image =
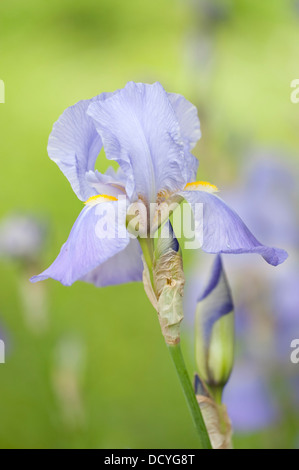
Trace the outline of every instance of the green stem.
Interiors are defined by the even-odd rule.
[[[138,239],[146,262],[150,271],[152,270],[153,254],[154,250],[153,243],[153,239],[149,237],[143,238],[139,237]]]
[[[169,350],[179,378],[194,424],[199,436],[200,440],[200,449],[210,449],[212,448],[209,437],[201,412],[200,408],[197,402],[196,398],[185,364],[181,350],[179,343],[175,345],[168,345]]]
[[[222,402],[223,386],[219,385],[221,386],[217,386],[209,387],[209,389],[210,393],[214,399],[217,405],[221,406]]]
[[[148,267],[151,281],[153,287],[154,289],[153,268],[153,262],[154,244],[153,239],[149,237],[145,238],[143,238],[139,237],[138,239],[142,250],[145,261]]]

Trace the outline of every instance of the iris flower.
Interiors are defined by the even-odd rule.
[[[196,202],[203,204],[203,250],[210,253],[259,253],[269,264],[278,265],[287,258],[286,251],[265,246],[255,238],[236,213],[214,194],[216,187],[207,183],[196,182],[198,162],[191,152],[201,135],[196,108],[181,95],[166,92],[159,83],[149,84],[129,82],[124,88],[112,93],[103,93],[89,100],[81,101],[66,110],[55,124],[49,139],[48,152],[51,159],[56,162],[69,181],[76,195],[85,205],[78,217],[67,240],[53,264],[41,274],[32,278],[33,282],[52,278],[67,286],[80,279],[99,286],[111,285],[141,280],[143,271],[142,252],[139,239],[131,237],[126,230],[126,218],[119,218],[115,237],[107,237],[106,233],[101,234],[99,220],[104,213],[111,214],[110,209],[117,206],[119,197],[125,195],[129,203],[141,205],[149,209],[151,203],[156,203],[158,207],[163,203],[169,204],[176,199],[186,200],[194,210]],[[118,171],[109,168],[104,175],[95,170],[95,164],[102,147],[108,160],[115,160],[119,165]],[[147,237],[151,235],[147,228]]]

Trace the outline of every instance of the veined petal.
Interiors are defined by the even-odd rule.
[[[91,206],[87,206],[82,210],[75,223],[66,242],[62,247],[58,256],[51,266],[38,276],[34,276],[30,281],[35,282],[49,278],[55,279],[68,286],[74,282],[82,278],[91,271],[118,253],[126,248],[129,243],[129,237],[125,229],[125,225],[121,226],[121,221],[117,217],[117,202],[103,202],[103,203]]]
[[[198,117],[197,108],[190,102],[181,95],[174,93],[167,93],[168,97],[176,115],[180,128],[180,132],[185,145],[188,150],[190,150],[194,148],[197,142],[201,137],[200,122]]]
[[[140,245],[137,239],[131,239],[127,247],[81,278],[81,280],[93,284],[98,287],[104,287],[110,285],[114,285],[138,281],[142,281],[143,265]]]
[[[66,109],[55,124],[49,138],[48,147],[48,153],[51,159],[56,162],[69,181],[75,193],[80,200],[85,200],[97,192],[91,187],[86,179],[86,172],[94,170],[95,162],[102,147],[102,142],[100,137],[95,128],[93,121],[86,113],[87,108],[91,103],[104,100],[114,93],[103,93],[89,100],[83,100],[72,106]]]
[[[185,149],[184,151],[185,157],[186,166],[185,167],[185,177],[186,181],[193,181],[196,179],[199,163],[198,159],[189,151]]]
[[[260,243],[253,235],[243,222],[240,217],[219,198],[213,194],[202,191],[182,191],[179,194],[186,199],[193,209],[195,220],[199,225],[202,224],[203,236],[202,250],[211,253],[230,253],[234,254],[247,253],[258,253],[270,264],[275,266],[285,261],[288,255],[284,250],[266,246]],[[203,220],[196,220],[198,212],[202,215],[200,211],[196,211],[196,204],[203,204]]]
[[[180,94],[168,93],[168,97],[176,115],[180,127],[180,131],[184,146],[184,151],[186,162],[186,177],[187,181],[193,181],[196,177],[199,162],[195,156],[191,154],[190,150],[194,148],[197,142],[201,137],[200,123],[197,112],[197,108]]]
[[[130,82],[115,95],[104,101],[97,101],[90,104],[87,112],[94,119],[95,125],[103,142],[107,157],[117,161],[128,178],[126,188],[128,196],[137,199],[138,196],[143,196],[147,202],[155,202],[156,196],[160,190],[169,190],[174,191],[184,187],[186,183],[184,149],[181,137],[179,124],[173,108],[163,87],[158,83],[151,85]]]

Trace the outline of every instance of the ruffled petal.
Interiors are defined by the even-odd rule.
[[[200,122],[198,117],[197,108],[180,94],[168,93],[168,97],[176,115],[180,128],[180,132],[184,145],[184,151],[186,162],[186,178],[187,182],[195,180],[199,163],[196,157],[189,152],[195,147],[197,142],[201,137]]]
[[[128,196],[136,199],[141,195],[148,202],[156,202],[156,196],[161,190],[174,191],[183,188],[186,183],[186,177],[184,151],[179,124],[173,108],[165,91],[159,83],[151,85],[130,82],[125,87],[112,97],[104,101],[97,101],[90,104],[87,112],[94,119],[95,125],[103,142],[107,157],[117,161],[128,177],[126,188]]]
[[[200,122],[198,117],[197,108],[190,102],[181,95],[173,93],[167,93],[168,97],[173,108],[179,124],[181,136],[187,149],[190,150],[194,148],[197,142],[201,137]]]
[[[259,254],[271,265],[275,266],[285,261],[288,255],[284,250],[266,246],[260,243],[253,235],[243,222],[240,217],[219,198],[212,194],[202,191],[184,191],[179,194],[186,199],[192,207],[198,234],[202,230],[203,239],[202,240],[202,249],[207,252],[212,253],[230,253],[234,254],[247,253],[255,253]],[[203,221],[201,211],[196,209],[196,204],[203,204]]]
[[[104,175],[96,170],[86,173],[86,179],[91,187],[94,188],[97,194],[102,194],[118,198],[121,194],[122,196],[126,195],[125,186],[126,188],[126,175],[122,171],[120,167],[116,173],[113,168],[109,167]]]
[[[140,245],[137,239],[131,239],[127,247],[84,276],[81,280],[93,284],[98,287],[102,287],[138,281],[142,281],[143,265]]]
[[[89,100],[83,100],[72,106],[66,109],[55,124],[49,138],[48,147],[48,153],[51,159],[56,162],[69,181],[75,193],[80,200],[84,201],[96,193],[96,192],[89,184],[86,178],[86,172],[94,169],[96,160],[102,147],[102,142],[100,137],[95,128],[93,121],[86,113],[87,108],[92,102],[103,101],[114,93],[104,93]]]
[[[30,281],[35,282],[51,278],[59,281],[63,284],[68,286],[76,281],[81,279],[91,271],[112,257],[126,248],[129,243],[129,237],[125,229],[125,225],[121,226],[121,221],[117,216],[117,202],[113,202],[107,203],[103,203],[91,206],[87,206],[82,210],[75,223],[66,242],[62,247],[58,256],[51,266],[38,276],[34,276]]]

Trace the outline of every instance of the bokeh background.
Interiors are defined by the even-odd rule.
[[[227,398],[235,426],[234,445],[243,448],[293,448],[299,446],[299,366],[290,362],[290,338],[299,338],[298,205],[299,104],[290,102],[291,81],[299,77],[299,2],[292,0],[87,0],[41,1],[2,0],[0,4],[0,77],[5,83],[5,104],[0,104],[1,199],[0,216],[0,338],[6,343],[6,364],[0,364],[0,448],[196,448],[197,440],[185,402],[161,335],[157,319],[140,283],[99,289],[81,282],[67,288],[51,280],[35,285],[29,283],[28,278],[46,268],[57,254],[81,208],[65,177],[47,156],[47,140],[53,124],[65,108],[79,100],[122,87],[130,80],[148,82],[160,81],[168,91],[181,93],[197,105],[202,127],[202,139],[194,151],[200,162],[198,179],[210,181],[223,190],[222,197],[234,207],[262,241],[288,249],[292,256],[282,268],[271,268],[255,255],[224,259],[236,304],[237,328],[237,368],[227,389]],[[208,276],[209,262],[199,254],[185,252],[185,264],[190,280]],[[188,312],[182,342],[190,373],[194,373],[192,315]],[[96,168],[104,171],[108,166],[102,154]]]

